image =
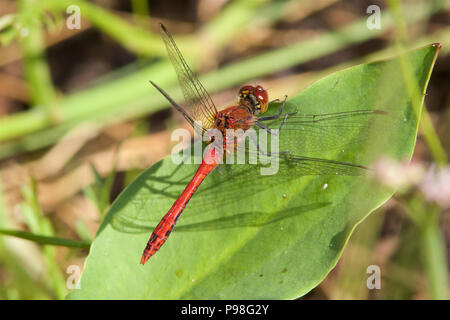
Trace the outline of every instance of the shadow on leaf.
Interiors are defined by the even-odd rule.
[[[319,203],[316,203],[289,208],[279,212],[275,215],[271,212],[266,212],[258,211],[241,213],[230,216],[214,219],[207,220],[202,222],[181,225],[175,228],[174,231],[179,232],[186,232],[209,231],[233,228],[254,227],[259,227],[270,224],[305,213],[331,205],[331,202],[323,202]],[[139,233],[152,232],[156,224],[151,226],[143,224],[137,223],[132,219],[122,215],[119,215],[112,218],[112,227],[118,231],[126,233]]]

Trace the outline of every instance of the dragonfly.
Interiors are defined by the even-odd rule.
[[[269,101],[268,91],[260,85],[243,85],[239,90],[237,103],[220,111],[216,107],[208,92],[191,69],[182,55],[173,38],[164,26],[160,23],[160,33],[167,50],[168,55],[177,75],[179,84],[185,99],[184,108],[176,102],[165,91],[152,81],[149,81],[193,127],[197,129],[196,123],[201,123],[199,130],[204,133],[210,129],[216,129],[223,134],[222,149],[213,146],[214,138],[211,138],[211,143],[205,150],[202,161],[193,177],[165,215],[154,229],[144,249],[140,262],[143,266],[161,247],[165,243],[180,217],[187,204],[203,181],[217,166],[223,160],[224,154],[223,150],[236,150],[236,140],[226,139],[226,130],[245,130],[256,127],[269,133],[290,136],[294,134],[297,138],[286,139],[295,145],[301,143],[298,137],[305,129],[318,139],[328,136],[336,135],[336,130],[358,130],[361,125],[359,118],[384,113],[379,110],[361,110],[318,115],[298,115],[298,110],[291,112],[283,112],[287,96],[281,101],[277,99],[273,101]],[[297,174],[312,175],[363,175],[368,168],[362,165],[325,159],[295,155],[287,149],[270,155],[278,159],[287,169],[283,172],[293,176]],[[282,102],[279,111],[271,115],[264,115],[272,102]],[[256,143],[258,153],[268,155],[269,151],[265,151]],[[277,130],[271,129],[270,124],[277,122]],[[328,139],[335,147],[339,147],[339,143],[333,142],[333,139]],[[323,145],[318,140],[318,146]]]

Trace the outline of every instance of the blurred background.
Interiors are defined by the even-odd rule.
[[[133,1],[103,0],[92,1],[2,0],[0,7],[0,299],[64,299],[81,270],[69,266],[82,266],[98,227],[113,200],[141,171],[169,154],[174,142],[170,141],[171,130],[189,126],[149,83],[150,78],[164,88],[178,101],[182,101],[175,75],[158,32],[158,23],[164,23],[218,106],[234,102],[238,88],[245,83],[258,83],[268,88],[271,98],[294,96],[317,80],[332,72],[358,64],[395,56],[399,49],[413,49],[439,41],[442,47],[429,83],[425,100],[426,110],[422,119],[413,162],[432,183],[433,193],[414,179],[399,179],[400,192],[360,224],[351,238],[337,266],[319,286],[302,299],[448,299],[448,261],[450,257],[450,173],[447,156],[450,149],[450,0],[375,1],[341,0],[270,1],[266,0],[233,1],[221,0],[175,1],[169,0]],[[378,265],[381,270],[381,289],[367,290],[368,265]],[[403,164],[397,164],[397,171],[407,176],[414,170]]]

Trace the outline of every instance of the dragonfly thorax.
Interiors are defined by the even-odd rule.
[[[252,127],[254,122],[254,115],[252,110],[249,106],[243,105],[238,105],[229,107],[217,113],[214,123],[213,127],[217,129],[222,132],[225,137],[227,130],[234,130],[241,129],[245,131]]]

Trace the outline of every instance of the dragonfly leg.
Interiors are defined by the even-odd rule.
[[[278,114],[270,116],[262,117],[258,118],[258,121],[265,121],[278,119],[282,115],[286,101],[288,96],[286,94],[285,97],[283,101],[279,111]],[[298,113],[298,108],[296,111],[292,113],[288,113],[287,115],[294,115]],[[276,99],[272,101],[269,103],[278,102],[281,100],[277,99]]]
[[[276,98],[278,99],[275,99],[269,102],[269,104],[276,103],[276,102],[280,102],[280,99]]]
[[[285,97],[284,101],[283,101],[279,111],[278,114],[271,116],[262,117],[258,118],[258,121],[263,121],[272,120],[276,119],[280,117],[283,111],[285,103],[287,99],[287,95],[285,95]],[[278,102],[281,100],[277,99],[276,99],[272,101],[269,103]]]
[[[280,111],[276,115],[258,118],[258,120],[254,122],[257,126],[276,136],[280,133],[282,128],[286,121],[289,116],[294,115],[298,113],[298,109],[294,112],[290,113],[286,113],[280,126],[277,133],[259,122],[259,121],[263,121],[274,120],[280,118],[284,109],[285,104],[287,99],[287,94],[284,99],[280,108]]]
[[[276,132],[273,130],[260,123],[257,121],[255,121],[255,124],[262,129],[266,130],[266,131],[275,136],[278,136],[281,131],[282,128],[288,116],[288,114],[286,114],[278,130],[278,132]]]

